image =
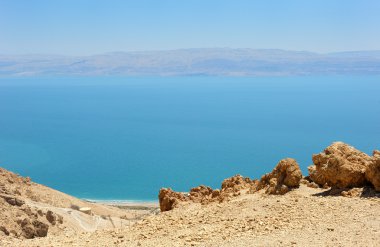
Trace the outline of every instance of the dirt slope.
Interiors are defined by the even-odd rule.
[[[57,235],[65,233],[73,233],[90,231],[94,231],[100,229],[113,229],[128,226],[130,225],[147,212],[143,210],[122,210],[116,207],[109,206],[96,203],[87,202],[39,184],[32,182],[29,178],[25,178],[1,168],[0,169],[0,238],[27,238],[44,237],[47,235]],[[79,211],[79,209],[84,207],[91,208],[91,215]]]
[[[215,202],[205,205],[197,203],[183,203],[173,210],[156,215],[149,216],[144,220],[130,227],[111,231],[98,231],[93,233],[71,234],[28,240],[21,242],[10,242],[19,246],[335,246],[377,246],[380,241],[380,200],[378,196],[364,197],[323,196],[324,189],[316,189],[301,185],[299,188],[281,196],[277,195],[268,195],[261,191],[253,194],[243,194],[225,202]],[[7,240],[2,243],[7,244]]]

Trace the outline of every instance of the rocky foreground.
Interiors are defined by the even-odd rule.
[[[4,246],[5,239],[28,239],[39,238],[48,236],[50,237],[62,234],[75,234],[78,232],[90,232],[102,229],[114,229],[129,226],[148,213],[149,210],[122,210],[116,207],[93,203],[76,198],[42,185],[32,182],[30,178],[17,175],[4,169],[0,168],[0,246]],[[12,244],[9,246],[18,246]]]
[[[312,156],[313,165],[309,167],[309,174],[304,178],[295,159],[282,159],[271,173],[266,174],[259,180],[254,180],[238,175],[223,181],[221,188],[215,190],[205,186],[194,187],[189,193],[176,192],[165,188],[160,190],[159,196],[161,213],[157,215],[150,215],[133,225],[91,232],[60,231],[50,235],[50,225],[47,237],[36,237],[32,239],[18,238],[9,233],[1,235],[0,246],[11,246],[380,246],[380,152],[375,150],[372,157],[346,144],[339,142],[333,144],[320,153]],[[19,207],[16,200],[9,203],[8,199],[0,199],[0,203],[11,205],[5,210],[10,210]],[[16,221],[22,229],[23,216],[19,216],[20,224]],[[43,211],[44,223],[53,225],[44,220],[48,218]],[[54,212],[59,221],[59,212]]]

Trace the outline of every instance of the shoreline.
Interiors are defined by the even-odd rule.
[[[116,200],[108,199],[94,199],[82,198],[82,200],[92,203],[100,204],[105,205],[128,209],[141,209],[139,210],[148,209],[152,209],[159,208],[159,201],[157,200],[124,200],[114,199]]]

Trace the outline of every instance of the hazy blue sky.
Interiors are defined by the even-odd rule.
[[[151,50],[208,47],[257,48],[277,48],[295,50],[307,50],[321,52],[351,50],[380,50],[380,0],[264,0],[260,1],[248,0],[90,0],[0,0],[0,54],[43,53],[78,55],[118,51]]]

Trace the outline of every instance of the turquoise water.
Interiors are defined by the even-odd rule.
[[[281,158],[290,157],[296,158],[305,174],[311,162],[311,155],[320,151],[333,141],[340,140],[351,144],[368,153],[380,146],[380,77],[303,77],[247,78],[196,77],[182,78],[104,78],[52,78],[0,79],[0,165],[25,176],[29,176],[35,181],[82,198],[123,200],[155,200],[160,187],[171,187],[182,192],[200,184],[219,187],[223,179],[238,173],[255,178],[272,169]]]

